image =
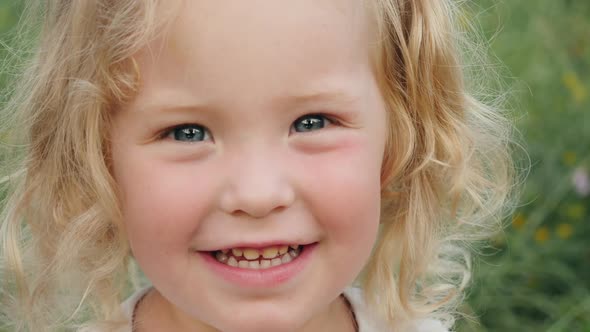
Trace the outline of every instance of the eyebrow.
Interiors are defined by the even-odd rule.
[[[279,98],[279,101],[285,104],[291,105],[294,104],[303,104],[315,102],[326,102],[347,103],[345,104],[355,103],[359,101],[360,97],[357,95],[345,90],[332,90],[330,91],[325,91],[308,93],[304,94],[294,95],[290,95]]]
[[[357,95],[346,90],[340,89],[336,90],[317,91],[299,94],[293,94],[277,97],[271,103],[291,107],[298,105],[306,105],[316,103],[323,103],[341,105],[349,105],[358,103],[361,98]],[[149,99],[140,103],[134,108],[143,112],[158,112],[156,113],[165,112],[184,111],[191,110],[195,111],[209,109],[216,109],[217,107],[207,103],[196,102],[186,103],[179,103],[169,100],[175,100],[174,96],[165,96],[159,95],[159,98]]]

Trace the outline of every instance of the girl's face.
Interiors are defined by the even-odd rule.
[[[326,326],[344,318],[339,293],[354,280],[368,258],[377,235],[380,206],[380,172],[386,137],[386,113],[372,72],[368,17],[361,1],[325,0],[278,1],[274,0],[233,1],[188,0],[166,35],[154,41],[136,57],[141,73],[141,88],[135,100],[115,114],[112,135],[113,171],[121,190],[125,226],[134,256],[157,291],[143,305],[157,307],[160,323],[179,330],[206,330],[206,326],[225,331],[292,331],[300,329],[330,331]],[[300,248],[283,254],[289,244]]]

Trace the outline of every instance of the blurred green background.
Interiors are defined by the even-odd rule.
[[[590,0],[478,0],[468,2],[478,21],[485,36],[490,40],[493,52],[505,66],[499,69],[515,96],[511,105],[517,115],[516,124],[522,134],[530,159],[530,171],[526,180],[520,205],[506,232],[493,240],[493,248],[488,249],[476,265],[473,285],[467,302],[462,309],[472,319],[463,321],[458,327],[459,331],[575,331],[590,332],[590,45]],[[0,0],[0,55],[3,59],[8,53],[10,41],[9,33],[18,20],[21,2],[12,0]],[[3,74],[0,85],[5,86],[11,82]]]

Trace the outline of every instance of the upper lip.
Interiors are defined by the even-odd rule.
[[[204,250],[209,251],[227,250],[235,248],[244,248],[259,249],[263,249],[269,247],[274,247],[294,245],[299,245],[304,246],[315,242],[295,241],[291,241],[287,240],[285,241],[280,240],[276,241],[271,241],[249,242],[240,242],[233,244],[225,245],[213,250]]]

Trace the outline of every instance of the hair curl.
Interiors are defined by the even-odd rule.
[[[131,58],[161,32],[176,10],[171,9],[164,14],[157,0],[53,0],[29,6],[23,24],[40,30],[37,45],[4,109],[5,137],[15,143],[1,153],[6,156],[3,183],[9,192],[3,211],[0,232],[3,258],[0,264],[0,271],[6,283],[1,291],[0,321],[8,322],[11,330],[50,330],[74,326],[86,318],[114,327],[125,323],[119,312],[130,265],[130,253],[123,229],[116,184],[111,175],[108,131],[111,112],[135,94],[139,77]],[[497,231],[513,187],[514,173],[510,153],[512,128],[501,111],[502,96],[490,100],[487,86],[478,84],[483,76],[466,65],[485,63],[484,45],[476,39],[468,40],[462,3],[450,0],[365,0],[375,19],[374,69],[388,111],[389,131],[382,175],[382,215],[380,235],[371,258],[359,279],[369,303],[394,325],[414,317],[434,315],[450,325],[470,276],[470,244]]]

